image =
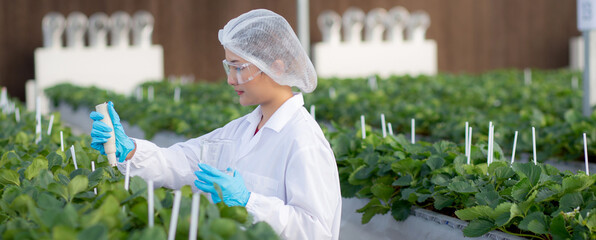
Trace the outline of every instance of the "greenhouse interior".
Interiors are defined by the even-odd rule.
[[[0,239],[406,239],[471,239],[518,240],[596,239],[596,0],[429,0],[227,1],[157,0],[0,0]]]

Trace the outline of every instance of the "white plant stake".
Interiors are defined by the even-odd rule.
[[[131,161],[126,161],[126,170],[124,186],[125,190],[127,191],[129,190],[130,178],[130,167]]]
[[[311,105],[310,108],[310,113],[314,120],[315,119],[316,121],[315,109],[315,105]]]
[[[465,148],[465,156],[468,156],[469,152],[468,153],[469,148],[468,150],[469,134],[469,122],[465,122],[465,144],[464,142]]]
[[[92,172],[96,171],[95,170],[95,166],[94,161],[91,161],[91,164]],[[94,188],[94,194],[97,195],[97,188]]]
[[[180,100],[180,87],[176,87],[174,93],[174,100],[175,102],[179,102]]]
[[[384,139],[387,135],[387,131],[385,123],[385,115],[383,114],[381,114],[381,119],[382,131],[382,135]]]
[[[391,123],[387,123],[387,127],[388,129],[389,135],[393,136],[394,135],[392,127],[392,124]]]
[[[583,133],[584,150],[585,162],[586,175],[590,175],[589,172],[589,164],[588,159],[587,146],[587,142],[586,133]]]
[[[336,97],[336,93],[335,88],[331,87],[330,89],[329,87],[329,94],[331,99],[335,99]]]
[[[467,157],[467,162],[468,166],[470,164],[471,154],[471,148],[472,138],[472,134],[473,130],[471,126],[469,129],[469,137],[468,141],[469,141],[468,145],[469,149],[469,153]]]
[[[137,102],[138,101],[142,101],[143,99],[143,89],[141,87],[137,87],[135,91],[136,93]]]
[[[64,146],[63,135],[63,131],[60,131],[61,148],[61,151],[64,152]]]
[[[179,209],[180,205],[181,197],[181,191],[179,190],[175,190],[174,202],[173,205],[170,223],[169,229],[168,240],[174,240],[175,238],[176,229],[177,225]]]
[[[15,115],[16,122],[20,122],[20,110],[17,106],[16,110]]]
[[[365,139],[366,137],[365,123],[365,119],[364,115],[361,115],[361,123],[362,135],[362,139]]]
[[[575,76],[573,76],[572,79],[572,87],[573,89],[577,89],[578,87],[578,78]]]
[[[116,155],[116,151],[115,138],[114,131],[110,131],[110,137],[106,143],[104,143],[104,149],[107,157],[111,166],[116,166],[117,162]],[[113,129],[113,124],[110,116],[108,111],[108,107],[106,102],[103,103],[96,106],[96,111],[101,114],[105,117],[100,121],[104,123],[109,127]]]
[[[515,157],[516,145],[518,133],[518,131],[515,131],[514,140],[512,154],[511,160],[511,164],[515,163],[514,162]]]
[[[533,158],[535,165],[537,165],[537,161],[536,144],[536,140],[535,127],[532,127],[532,136],[533,150],[533,154],[534,160]]]
[[[76,171],[78,168],[76,158],[74,145],[72,145],[70,149],[73,160],[74,166]]]
[[[411,120],[411,143],[414,144],[415,144],[415,120],[413,117]]]
[[[149,86],[148,89],[148,101],[153,101],[154,97],[154,90],[153,86]]]
[[[149,180],[147,183],[148,187],[148,221],[149,227],[153,227],[154,225],[154,195],[153,180]]]
[[[196,240],[197,238],[198,217],[199,213],[200,196],[198,192],[194,193],[193,193],[192,197],[191,214],[190,225],[189,240]]]
[[[40,107],[41,102],[41,98],[38,96],[37,95],[36,102],[36,119],[37,123],[36,128],[36,138],[35,142],[36,144],[40,141],[41,141],[42,136],[41,115],[41,105]]]
[[[51,135],[51,132],[54,119],[54,115],[52,114],[50,118],[50,121],[49,121],[47,134],[50,135]]]
[[[1,91],[0,100],[0,107],[2,107],[4,113],[5,108],[8,106],[8,96],[6,87],[2,87]]]
[[[532,74],[531,69],[527,68],[525,69],[524,70],[524,81],[526,86],[528,86],[532,84]]]
[[[492,122],[489,122],[489,127],[487,147],[487,166],[489,166],[491,162],[491,154],[492,150],[491,147],[492,129]]]
[[[371,90],[376,91],[378,89],[377,80],[376,76],[373,75],[368,78],[368,83]]]

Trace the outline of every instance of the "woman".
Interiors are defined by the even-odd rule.
[[[284,239],[338,239],[341,211],[341,196],[337,168],[333,153],[319,126],[303,106],[303,97],[301,93],[293,93],[291,87],[296,87],[305,92],[312,92],[316,87],[317,80],[313,65],[302,48],[293,30],[285,19],[272,11],[260,9],[243,14],[227,23],[219,33],[219,39],[225,50],[224,68],[228,76],[227,81],[238,94],[241,106],[259,105],[254,111],[207,134],[167,148],[161,148],[148,141],[127,137],[111,102],[107,105],[114,125],[120,172],[125,172],[123,160],[131,161],[130,175],[153,179],[157,186],[177,189],[185,185],[193,185],[200,190],[210,193],[214,202],[223,201],[227,204],[245,206],[255,221],[267,221]],[[204,140],[225,139],[233,142],[235,156],[233,166],[235,170],[232,176],[202,162],[201,155],[201,145]],[[92,147],[104,153],[103,146],[112,130],[100,121],[104,116],[93,111]],[[220,199],[214,187],[215,182],[220,186],[223,199]]]

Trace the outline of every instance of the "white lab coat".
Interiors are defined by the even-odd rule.
[[[156,187],[164,187],[178,189],[185,185],[190,185],[196,190],[193,182],[197,179],[194,173],[198,168],[201,148],[200,143],[202,139],[231,139],[235,142],[237,160],[235,167],[244,180],[247,188],[251,193],[246,208],[256,221],[267,221],[283,239],[338,239],[341,214],[341,198],[338,171],[333,153],[319,126],[303,106],[304,102],[302,94],[298,93],[284,103],[258,132],[254,134],[262,115],[260,106],[250,113],[225,125],[205,135],[163,149],[148,141],[136,139],[137,149],[131,163],[131,176],[140,176],[145,179],[153,179]],[[119,170],[124,173],[125,168],[123,163],[119,163]]]

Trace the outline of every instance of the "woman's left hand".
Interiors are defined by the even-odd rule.
[[[207,164],[201,163],[198,165],[201,171],[196,171],[195,174],[198,179],[194,181],[195,186],[202,191],[211,193],[213,202],[217,203],[221,201],[221,199],[214,185],[216,183],[221,189],[224,203],[229,206],[246,206],[250,196],[250,192],[246,188],[244,181],[237,171],[234,171],[234,175],[230,176],[215,168]]]

